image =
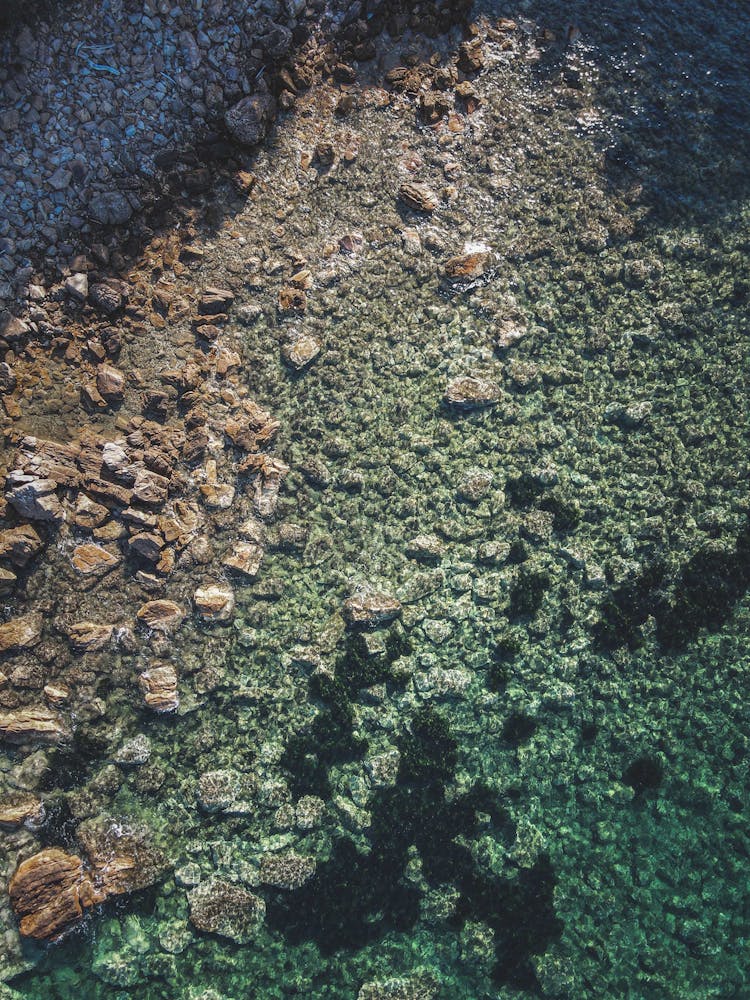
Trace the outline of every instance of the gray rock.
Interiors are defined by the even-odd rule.
[[[133,208],[127,198],[122,193],[114,191],[96,193],[89,202],[88,209],[91,216],[94,220],[104,225],[125,225],[133,215]]]

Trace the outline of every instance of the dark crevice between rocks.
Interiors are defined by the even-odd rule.
[[[429,705],[416,711],[398,743],[402,759],[396,787],[375,790],[371,807],[372,822],[368,831],[369,853],[361,853],[347,835],[337,838],[330,859],[320,866],[312,880],[296,891],[269,893],[267,913],[269,925],[295,944],[313,940],[325,954],[361,948],[391,931],[407,932],[419,920],[422,889],[405,878],[413,847],[418,851],[424,880],[431,888],[452,883],[460,895],[451,924],[457,931],[467,920],[481,920],[495,931],[496,952],[493,979],[499,985],[540,992],[530,957],[544,952],[550,942],[560,937],[562,927],[553,910],[554,873],[548,858],[541,856],[531,868],[518,870],[512,877],[500,877],[480,869],[467,846],[456,839],[476,837],[481,832],[490,833],[507,847],[514,841],[515,828],[499,794],[480,782],[465,793],[452,798],[446,789],[455,772],[459,747],[444,716]]]

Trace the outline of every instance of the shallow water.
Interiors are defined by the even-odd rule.
[[[271,547],[257,582],[238,589],[238,615],[231,627],[187,633],[178,652],[189,692],[179,717],[145,719],[124,692],[111,698],[123,738],[145,731],[153,744],[149,769],[129,771],[109,810],[151,825],[178,870],[155,889],[97,914],[11,986],[26,997],[355,998],[391,997],[740,997],[747,993],[747,793],[748,485],[748,84],[736,63],[749,16],[743,5],[681,5],[679,11],[645,3],[561,10],[540,4],[483,10],[519,20],[512,50],[489,44],[489,67],[474,83],[483,103],[455,132],[419,126],[408,98],[383,107],[376,87],[365,88],[343,122],[323,90],[281,124],[255,164],[257,193],[241,208],[228,190],[194,283],[238,287],[235,333],[246,345],[250,394],[282,421],[275,451],[290,466],[277,521],[303,527],[299,537],[270,528]],[[267,920],[241,943],[191,930],[185,886],[218,874],[263,896]],[[339,615],[343,599],[359,584],[381,588],[402,600],[403,621],[360,638],[345,633]],[[478,412],[452,413],[441,401],[450,378],[477,373],[503,386],[498,405]],[[262,857],[291,850],[317,862],[317,873],[297,890],[262,885]],[[284,319],[275,308],[293,253],[307,260],[313,278],[306,314]],[[469,286],[454,286],[442,276],[443,262],[469,244],[487,245],[494,254],[486,273]],[[455,189],[428,219],[398,206],[395,193],[406,178]],[[310,369],[293,376],[280,358],[280,344],[296,329],[316,334],[324,348]],[[355,161],[302,170],[299,157],[322,132],[341,148],[357,145]],[[225,806],[211,812],[195,804],[199,777],[218,770],[231,772]],[[322,816],[309,830],[294,807],[307,795],[323,799]],[[525,333],[507,352],[494,349],[497,334],[508,322]],[[338,239],[360,232],[361,248],[341,254]],[[557,36],[534,52],[541,24]],[[221,542],[231,546],[236,528],[229,518]]]

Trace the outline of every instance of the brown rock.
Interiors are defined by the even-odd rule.
[[[10,620],[0,625],[0,653],[28,649],[35,645],[41,637],[42,627],[42,616],[38,614],[31,614]]]
[[[27,706],[10,712],[0,713],[0,737],[12,743],[33,742],[58,744],[69,735],[59,716],[44,706]]]
[[[284,313],[300,313],[305,312],[307,305],[307,300],[305,291],[288,285],[281,288],[278,297],[278,306],[280,311]]]
[[[445,275],[451,280],[462,280],[479,277],[483,274],[490,259],[490,253],[486,251],[476,251],[455,256],[446,261],[444,268]]]
[[[232,616],[235,604],[235,598],[233,590],[228,585],[210,584],[196,590],[193,599],[196,610],[201,619],[206,622],[227,622]]]
[[[28,562],[42,547],[42,540],[34,529],[29,525],[22,525],[0,532],[0,558],[7,559],[14,565],[18,567],[24,567]]]
[[[111,401],[121,400],[123,396],[125,384],[125,375],[119,370],[112,365],[103,364],[97,369],[96,382],[97,389],[101,396]]]
[[[495,405],[500,399],[500,388],[495,382],[474,376],[461,376],[452,380],[447,387],[444,396],[444,400],[446,404],[460,410],[469,410],[482,408]]]
[[[80,494],[77,499],[75,508],[72,519],[72,523],[77,526],[91,530],[100,526],[106,522],[109,517],[109,510],[104,506],[95,502],[85,494]]]
[[[15,573],[7,569],[0,567],[0,596],[7,596],[12,593],[15,588],[18,579]]]
[[[168,495],[169,479],[147,469],[139,469],[133,486],[132,497],[149,506],[159,506],[166,502]]]
[[[79,922],[86,909],[103,901],[107,897],[104,892],[94,887],[89,875],[85,872],[81,858],[56,848],[48,848],[21,863],[11,879],[9,886],[10,899],[16,916],[20,918],[20,930],[22,935],[44,940],[57,940]]]
[[[215,315],[226,313],[234,300],[234,294],[230,291],[211,287],[206,289],[201,296],[198,306],[199,313],[202,315]]]
[[[76,547],[73,551],[71,562],[75,569],[84,576],[97,575],[102,575],[110,571],[121,563],[121,556],[99,545],[91,543],[85,543]]]
[[[144,700],[147,706],[158,712],[168,712],[176,710],[179,705],[179,698],[177,690],[177,675],[174,667],[169,664],[155,664],[139,676],[139,685],[144,696]]]
[[[87,621],[72,624],[67,631],[72,647],[78,651],[85,652],[101,650],[110,640],[115,626],[107,624],[97,624]]]
[[[248,542],[237,542],[222,561],[222,565],[230,569],[252,578],[258,574],[264,553],[263,548],[259,545]]]
[[[400,186],[398,194],[399,200],[403,202],[406,206],[414,210],[426,213],[430,213],[434,211],[439,203],[439,197],[430,187],[423,183],[413,182],[405,182]]]
[[[185,616],[183,608],[175,602],[165,599],[146,602],[137,612],[137,618],[153,630],[169,633],[178,628]]]
[[[400,602],[393,597],[382,592],[372,591],[351,596],[344,603],[343,611],[345,620],[350,627],[373,628],[388,623],[401,615],[402,608]]]
[[[321,343],[317,338],[309,334],[304,334],[282,347],[282,358],[293,368],[298,371],[305,369],[317,358],[321,350]]]
[[[43,823],[45,815],[44,806],[38,797],[30,793],[17,791],[6,794],[0,798],[0,827],[15,828],[25,824],[30,829],[36,829]]]

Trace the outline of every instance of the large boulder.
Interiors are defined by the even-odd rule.
[[[213,877],[199,884],[188,893],[189,911],[190,921],[197,930],[226,937],[240,944],[245,944],[252,940],[265,917],[265,903],[263,899],[240,886],[218,877]]]

